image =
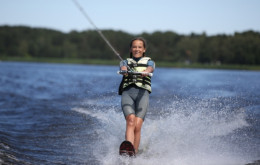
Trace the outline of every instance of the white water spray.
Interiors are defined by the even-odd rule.
[[[203,107],[202,103],[197,103],[196,107],[192,107],[188,102],[183,108],[173,109],[173,106],[163,107],[173,112],[166,117],[159,116],[155,119],[146,118],[142,131],[142,136],[140,148],[144,152],[133,159],[126,158],[119,156],[118,151],[119,145],[122,140],[124,140],[125,122],[122,113],[118,112],[113,108],[106,110],[99,111],[82,108],[74,108],[75,111],[89,115],[95,118],[102,124],[102,128],[98,129],[100,139],[99,144],[95,144],[97,147],[95,151],[96,157],[103,164],[109,165],[122,164],[149,165],[156,165],[160,164],[169,165],[232,165],[246,164],[248,162],[247,157],[240,152],[242,151],[225,141],[225,137],[233,134],[235,130],[243,128],[248,126],[246,121],[244,112],[241,110],[233,114],[226,109],[217,112]],[[191,111],[187,110],[189,106]]]

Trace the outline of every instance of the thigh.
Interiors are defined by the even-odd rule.
[[[125,118],[129,115],[131,114],[135,114],[135,103],[132,97],[130,96],[128,91],[123,91],[121,99],[121,102],[122,110],[124,114]]]
[[[143,119],[143,121],[146,115],[149,103],[149,92],[147,90],[143,90],[145,91],[139,94],[137,99],[136,102],[136,116]]]

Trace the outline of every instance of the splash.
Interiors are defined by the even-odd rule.
[[[146,165],[156,165],[160,164],[169,165],[234,165],[245,164],[248,162],[248,158],[244,156],[242,151],[231,143],[229,139],[236,138],[235,132],[240,129],[247,127],[246,116],[242,109],[235,110],[230,110],[230,108],[223,108],[217,111],[210,109],[209,106],[205,106],[205,101],[201,101],[200,103],[196,102],[196,104],[175,102],[169,105],[165,105],[163,108],[165,113],[160,112],[157,115],[154,110],[146,119],[142,131],[142,137],[140,147],[142,153],[133,159],[123,157],[119,156],[118,151],[120,143],[124,140],[125,122],[124,118],[121,112],[118,112],[118,107],[111,107],[105,110],[97,110],[82,108],[74,108],[74,110],[96,118],[101,125],[98,129],[99,143],[94,145],[98,146],[94,151],[96,159],[103,165],[125,164]],[[154,113],[158,117],[149,118],[149,116],[153,116]]]

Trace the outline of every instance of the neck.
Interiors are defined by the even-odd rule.
[[[133,57],[133,58],[137,63],[142,57],[137,58]]]

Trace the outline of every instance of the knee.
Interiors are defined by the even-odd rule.
[[[142,126],[143,122],[143,119],[139,118],[136,118],[136,122],[135,131],[136,133],[140,133],[141,131]]]
[[[137,125],[135,127],[135,131],[136,133],[141,132],[141,126]]]
[[[131,127],[135,127],[135,116],[133,115],[129,115],[127,118],[127,125]]]

